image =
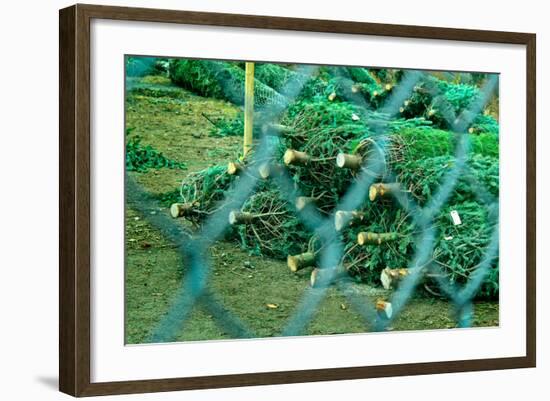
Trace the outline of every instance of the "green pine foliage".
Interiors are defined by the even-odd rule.
[[[234,177],[228,174],[225,166],[215,165],[188,175],[183,181],[180,189],[180,193],[182,201],[193,206],[193,212],[190,216],[190,220],[197,223],[204,219],[217,207],[219,202],[225,199],[226,192],[230,189]]]
[[[247,224],[237,226],[236,229],[242,248],[247,250],[252,254],[284,259],[290,254],[294,254],[304,252],[311,236],[300,222],[282,195],[276,190],[267,190],[254,193],[244,204],[242,210],[256,215],[261,214],[266,215],[254,225]]]
[[[476,117],[469,131],[474,134],[489,133],[493,134],[495,136],[499,136],[499,124],[497,120],[492,116],[483,114]]]
[[[156,75],[165,74],[167,71],[167,66],[168,62],[166,59],[153,57],[137,57],[127,56],[126,59],[126,76],[131,77],[142,77],[148,75]]]
[[[383,180],[393,176],[420,207],[425,206],[432,199],[457,163],[455,155],[458,141],[468,135],[468,150],[465,167],[442,210],[438,211],[434,224],[436,234],[432,260],[452,283],[464,284],[482,260],[494,228],[494,217],[485,202],[499,197],[499,122],[488,113],[477,116],[467,133],[450,132],[446,116],[460,114],[480,97],[479,83],[485,80],[486,76],[451,81],[440,75],[427,75],[404,103],[397,117],[381,113],[376,110],[390,94],[403,75],[401,70],[331,67],[320,67],[315,76],[308,80],[296,101],[288,107],[279,123],[286,127],[279,138],[275,161],[281,165],[284,150],[293,149],[307,153],[312,159],[307,165],[287,166],[298,194],[316,197],[315,206],[320,212],[330,215],[359,173],[335,167],[335,157],[341,152],[369,155],[369,151],[383,142],[388,144],[386,151],[387,171],[375,179]],[[413,219],[395,200],[365,201],[360,210],[366,214],[362,221],[343,230],[340,234],[345,246],[344,265],[351,266],[350,273],[359,280],[378,285],[381,269],[407,267],[417,251],[415,244],[420,234],[413,225]],[[270,181],[263,181],[243,206],[241,211],[262,215],[257,223],[235,226],[231,232],[244,248],[254,254],[280,258],[305,251],[312,234],[303,227],[287,199],[270,185]],[[174,82],[201,95],[222,98],[238,103],[242,98],[244,71],[237,63],[191,60],[180,60],[171,64],[170,74]],[[195,204],[195,222],[200,223],[225,198],[225,192],[237,178],[227,174],[224,166],[217,166],[188,176],[182,187],[183,201]],[[297,74],[283,65],[257,63],[255,79],[260,88],[279,91]],[[357,246],[357,234],[363,231],[397,233],[397,240],[377,245]],[[217,136],[241,135],[244,129],[243,115],[239,114],[234,120],[216,122],[211,134]],[[498,260],[494,260],[479,295],[483,297],[498,297]],[[363,96],[372,107],[367,110],[347,100],[350,92]],[[462,225],[455,226],[450,218],[452,209],[461,215]],[[235,82],[229,89],[221,86],[219,82]],[[254,136],[260,136],[260,127],[256,125]],[[256,168],[245,160],[240,160],[249,168]],[[259,114],[254,121],[263,121]]]
[[[490,210],[485,206],[475,202],[468,201],[449,205],[442,210],[437,221],[439,234],[433,253],[434,262],[445,274],[452,284],[464,285],[469,279],[472,273],[481,263],[485,261],[487,248],[490,242],[495,227],[494,216],[490,216],[491,212],[497,214],[499,210]],[[487,276],[476,296],[486,298],[493,298],[498,297],[499,287],[498,257],[488,261],[490,265]],[[457,211],[461,218],[462,224],[454,225],[450,216],[451,211]]]
[[[442,185],[447,174],[455,167],[456,161],[455,156],[445,155],[419,159],[410,159],[394,166],[398,182],[418,201],[423,205],[434,196],[438,188]],[[488,193],[494,197],[498,197],[499,185],[499,166],[497,158],[473,153],[468,159],[452,195],[451,201],[475,201],[481,195],[477,193],[480,184],[485,186]]]
[[[244,132],[244,113],[240,112],[235,118],[231,119],[222,119],[218,121],[214,122],[214,125],[210,131],[208,135],[215,137],[242,136]],[[254,119],[253,133],[253,137],[259,137],[261,134],[260,119],[257,115]]]
[[[126,171],[144,172],[150,169],[168,168],[171,169],[185,169],[187,168],[186,164],[169,159],[163,153],[156,150],[151,145],[143,145],[139,136],[134,136],[128,140],[126,146]]]
[[[202,96],[228,100],[237,104],[242,104],[244,99],[244,70],[234,63],[219,61],[182,59],[180,60],[172,60],[170,64],[169,71],[170,77],[174,83],[197,94]]]
[[[365,223],[345,230],[342,237],[346,244],[344,264],[350,267],[349,271],[356,279],[375,285],[379,284],[380,274],[384,268],[407,268],[419,250],[415,246],[415,241],[421,233],[416,231],[410,220],[410,216],[406,216],[403,210],[398,208],[389,208],[387,204],[369,204]],[[434,265],[452,285],[462,286],[468,282],[472,273],[484,260],[495,226],[488,213],[495,213],[499,211],[491,211],[485,206],[472,200],[447,204],[437,215],[434,226],[436,233],[430,259],[422,267],[428,269]],[[488,274],[476,296],[490,299],[498,296],[498,259],[489,260]],[[377,245],[357,245],[357,234],[362,231],[383,232],[398,232],[397,240]],[[450,215],[451,211],[457,211],[463,223],[455,226]]]
[[[276,91],[281,92],[285,86],[291,79],[295,78],[297,73],[293,71],[278,64],[268,63],[257,63],[255,66],[255,79],[261,82]]]
[[[379,86],[378,82],[371,73],[368,69],[360,67],[348,67],[347,70],[352,80],[358,83],[366,84],[374,86]]]

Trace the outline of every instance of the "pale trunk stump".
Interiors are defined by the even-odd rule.
[[[264,135],[279,136],[288,134],[291,132],[291,128],[287,126],[280,124],[271,123],[267,123],[262,126],[262,132]]]
[[[261,178],[263,179],[267,179],[281,173],[282,169],[280,165],[271,163],[272,162],[265,162],[258,167],[258,172]]]
[[[310,278],[310,283],[312,287],[316,287],[329,285],[334,282],[349,276],[346,268],[342,265],[338,266],[334,268],[326,268],[315,268],[312,272]]]
[[[359,221],[362,221],[365,215],[363,212],[355,211],[344,211],[340,210],[335,213],[334,219],[335,229],[339,231],[352,224]]]
[[[287,264],[289,268],[292,272],[296,272],[306,267],[313,266],[315,263],[315,254],[312,252],[306,252],[301,254],[295,255],[288,255],[287,260]]]
[[[391,319],[393,312],[391,303],[383,300],[377,300],[376,303],[375,308],[377,312],[378,315],[384,319]]]
[[[355,170],[359,170],[363,162],[362,157],[358,155],[349,154],[343,153],[339,153],[336,158],[336,163],[337,167]]]
[[[301,196],[296,198],[295,202],[295,206],[298,211],[301,211],[311,204],[315,204],[316,198],[312,197],[307,197]]]
[[[190,203],[175,203],[171,205],[170,209],[170,213],[173,218],[176,218],[185,216],[190,214],[192,210],[192,204]]]
[[[244,166],[241,164],[237,162],[229,162],[227,168],[227,173],[230,175],[237,175],[243,172],[244,170]]]
[[[307,153],[298,151],[291,149],[287,149],[283,157],[283,162],[284,160],[285,165],[303,165],[307,164],[310,160],[311,159],[309,155]]]
[[[256,216],[251,213],[246,212],[242,212],[234,210],[229,213],[229,222],[231,225],[235,225],[248,224],[252,223]]]
[[[391,233],[384,233],[364,232],[360,232],[357,236],[357,244],[362,245],[371,244],[380,245],[384,243],[396,240],[399,234],[390,232]]]
[[[409,274],[409,270],[405,268],[394,268],[396,269],[388,268],[384,268],[381,273],[380,279],[383,286],[386,290],[391,289],[396,287],[399,282],[405,278]]]
[[[370,201],[374,201],[379,197],[386,197],[386,196],[398,193],[400,191],[400,187],[399,183],[377,183],[371,185],[369,189],[369,197]]]

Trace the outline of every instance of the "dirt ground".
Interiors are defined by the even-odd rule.
[[[159,198],[159,213],[168,213],[170,201],[174,199],[182,179],[188,174],[218,163],[224,164],[237,153],[241,146],[241,137],[216,138],[209,135],[212,125],[203,114],[214,121],[235,116],[238,111],[237,107],[225,101],[203,98],[171,85],[166,77],[146,77],[129,83],[126,114],[127,128],[133,128],[131,135],[140,135],[144,144],[149,144],[173,160],[186,163],[187,169],[160,169],[139,173],[129,172],[141,186]],[[292,274],[283,261],[251,256],[236,243],[219,241],[211,249],[212,272],[208,287],[217,293],[217,299],[255,333],[256,337],[267,337],[279,335],[293,314],[309,284],[309,272]],[[132,209],[126,209],[126,344],[147,343],[152,332],[167,311],[186,273],[186,267],[182,265],[174,246]],[[362,318],[336,288],[330,288],[304,334],[328,334],[365,332],[369,330]],[[391,326],[395,330],[443,329],[456,327],[452,305],[447,301],[418,292]],[[176,340],[181,341],[231,338],[221,327],[208,312],[199,307],[194,311]],[[477,302],[474,307],[474,325],[482,327],[499,325],[498,302]],[[361,284],[353,284],[353,291],[367,302],[390,298],[391,292]]]

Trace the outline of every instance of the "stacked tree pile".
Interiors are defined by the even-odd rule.
[[[480,87],[470,84],[448,82],[429,75],[424,77],[414,88],[412,95],[404,102],[400,109],[401,115],[406,118],[422,116],[433,122],[434,126],[445,129],[449,129],[452,116],[457,116],[481,96]],[[498,123],[495,117],[491,116],[487,110],[484,114],[477,116],[469,130],[470,133],[489,133],[498,134]]]
[[[413,246],[419,233],[412,220],[420,211],[413,206],[424,207],[436,193],[457,161],[453,155],[454,143],[458,138],[446,131],[425,128],[405,130],[389,139],[401,144],[390,148],[386,156],[386,168],[392,172],[381,177],[383,181],[371,185],[369,192],[369,202],[362,209],[350,211],[337,211],[334,216],[336,229],[341,231],[346,247],[343,263],[350,273],[368,282],[375,282],[388,274],[388,268],[397,275],[393,287],[407,270],[403,270],[418,250]],[[436,263],[448,279],[454,282],[464,282],[473,268],[479,264],[489,242],[494,223],[488,214],[488,207],[483,203],[494,201],[498,196],[498,138],[493,134],[484,134],[470,137],[470,152],[460,177],[444,209],[437,213],[435,227],[439,233],[432,251],[433,259],[430,263]],[[494,280],[490,280],[483,286],[481,294],[494,297],[499,292]],[[394,198],[401,197],[412,201],[410,216]],[[359,162],[347,167],[353,170],[361,169],[363,156],[359,154]],[[451,212],[459,214],[461,221],[458,225],[451,216]],[[457,257],[465,253],[473,257],[464,259]],[[499,273],[497,268],[490,270],[493,277]],[[386,287],[392,286],[386,276]],[[357,157],[357,152],[347,157]]]
[[[442,180],[455,159],[448,156],[440,156],[414,162],[404,163],[414,169],[400,176],[402,180],[393,184],[383,183],[373,184],[370,189],[370,201],[363,209],[351,211],[339,211],[335,213],[335,227],[341,231],[346,247],[343,262],[351,274],[369,282],[376,282],[388,272],[384,269],[406,269],[413,256],[420,250],[415,247],[415,240],[423,233],[413,224],[413,218],[418,216],[419,211],[413,208],[410,212],[405,211],[393,198],[393,193],[402,191],[415,198],[420,206],[425,206],[443,182]],[[465,282],[473,270],[481,263],[495,227],[495,216],[490,215],[492,209],[478,199],[479,183],[485,184],[491,196],[498,196],[498,160],[487,156],[476,154],[470,157],[468,170],[459,181],[455,190],[443,209],[437,212],[432,226],[437,233],[433,247],[430,252],[432,257],[424,267],[428,273],[433,262],[443,272],[445,277],[456,283]],[[481,293],[487,296],[494,296],[498,294],[497,279],[484,283]],[[386,287],[394,287],[399,280],[387,281]],[[499,273],[496,267],[490,270],[493,278]],[[459,222],[454,220],[453,213],[458,216]]]
[[[266,189],[252,195],[244,204],[241,210],[232,210],[229,216],[229,223],[237,229],[237,233],[243,248],[250,250],[253,254],[270,256],[281,259],[286,258],[288,254],[299,252],[303,249],[303,244],[308,242],[311,236],[305,229],[296,216],[292,208],[277,190]]]
[[[183,217],[197,226],[206,218],[218,209],[222,205],[226,192],[230,187],[234,177],[227,173],[225,166],[213,166],[203,170],[189,174],[183,181],[180,189],[181,201],[172,205],[170,211],[173,218]]]
[[[188,177],[182,185],[182,204],[189,205],[172,215],[190,219],[197,224],[223,202],[224,192],[234,181],[247,174],[257,174],[264,180],[240,210],[230,212],[229,221],[242,246],[253,253],[286,259],[292,272],[312,266],[311,281],[314,286],[322,274],[317,268],[319,249],[311,231],[306,230],[297,216],[307,206],[316,208],[320,213],[334,218],[335,227],[345,246],[344,256],[338,265],[336,277],[352,276],[364,281],[395,288],[400,280],[408,274],[407,266],[418,250],[414,244],[420,233],[414,223],[414,213],[428,204],[457,162],[453,154],[460,135],[468,135],[470,143],[466,166],[444,207],[437,211],[433,225],[437,233],[429,262],[438,266],[438,273],[454,283],[463,283],[483,260],[495,223],[492,213],[483,202],[498,197],[498,123],[484,115],[479,121],[491,129],[482,129],[474,135],[450,133],[443,122],[426,112],[427,108],[434,107],[436,97],[422,87],[415,91],[399,119],[346,102],[343,82],[351,81],[362,88],[356,92],[372,97],[374,90],[392,92],[389,82],[398,82],[402,75],[400,71],[375,72],[364,69],[348,68],[344,80],[334,74],[323,71],[308,82],[298,101],[290,106],[280,123],[262,125],[262,131],[276,140],[276,152],[270,159],[251,162],[251,157],[236,159],[225,166],[215,167],[213,176],[204,172]],[[339,210],[335,209],[351,184],[364,172],[372,174],[374,182],[369,191],[369,196],[357,210]],[[446,101],[442,103],[458,112],[468,106],[478,94],[479,88],[460,88],[460,96],[455,93],[457,88],[454,84],[438,83]],[[495,261],[481,292],[485,297],[498,295],[498,265]],[[293,194],[281,193],[272,179],[276,172],[284,172],[292,177],[294,183]],[[374,155],[381,156],[385,162],[383,172],[367,171],[368,162]],[[414,207],[406,209],[395,198],[408,199]],[[428,283],[431,275],[428,264],[425,268]],[[427,81],[434,82],[435,78],[428,76]],[[272,81],[272,85],[280,85],[279,81]]]
[[[210,97],[227,100],[238,105],[244,104],[244,91],[245,71],[242,67],[242,63],[219,61],[182,59],[180,60],[171,60],[169,68],[169,74],[172,81],[176,84],[195,93],[205,97]],[[296,78],[296,73],[285,68],[272,64],[259,66],[259,75],[262,80],[255,78],[254,93],[256,106],[261,106],[266,104],[285,103],[285,98],[276,90],[281,88],[291,79]]]

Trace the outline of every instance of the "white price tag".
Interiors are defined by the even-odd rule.
[[[456,210],[454,210],[450,212],[451,217],[453,221],[454,225],[461,225],[462,223],[459,214]]]

